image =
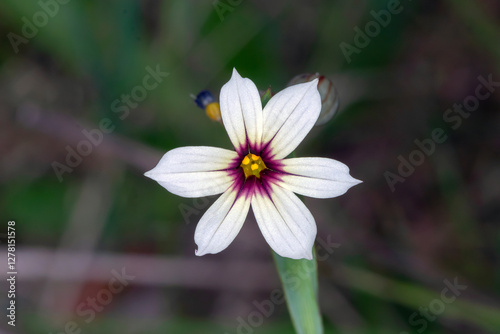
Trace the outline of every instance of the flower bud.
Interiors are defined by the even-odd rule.
[[[315,126],[323,125],[331,119],[339,109],[339,99],[338,94],[332,81],[327,78],[319,73],[313,74],[306,73],[304,74],[300,74],[291,79],[288,83],[287,86],[295,85],[301,83],[309,82],[317,78],[318,78],[318,87],[317,87],[321,97],[322,106],[320,114],[317,121],[316,120]]]
[[[194,102],[202,109],[204,109],[208,117],[213,120],[222,123],[221,113],[219,104],[208,90],[203,90],[194,98]]]
[[[269,100],[270,100],[273,95],[273,94],[270,87],[265,91],[259,90],[259,93],[261,97],[262,107],[264,108]]]

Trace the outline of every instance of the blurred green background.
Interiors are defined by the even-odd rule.
[[[333,121],[314,129],[297,151],[297,155],[331,157],[349,165],[353,177],[365,181],[338,198],[325,200],[305,199],[318,224],[319,247],[325,255],[319,263],[319,299],[327,333],[500,333],[500,230],[500,114],[500,91],[493,91],[468,115],[445,121],[447,110],[475,95],[480,76],[500,82],[500,3],[492,0],[402,1],[396,13],[360,47],[359,33],[382,11],[391,9],[395,1],[229,1],[80,1],[54,0],[30,1],[2,0],[0,6],[0,221],[2,234],[7,232],[7,221],[16,221],[17,291],[17,327],[8,326],[4,315],[0,324],[2,333],[153,333],[293,333],[293,328],[285,304],[265,303],[280,284],[269,249],[250,214],[240,234],[228,249],[217,255],[195,258],[194,230],[197,222],[214,198],[195,200],[176,197],[141,174],[153,167],[165,151],[180,146],[205,145],[231,148],[223,126],[208,119],[189,96],[207,88],[217,96],[235,66],[242,76],[251,78],[260,89],[280,90],[297,74],[318,72],[332,79],[338,90],[342,106]],[[387,172],[398,174],[399,156],[406,160],[418,149],[414,141],[431,138],[434,129],[443,129],[446,137],[403,182],[388,186]],[[2,247],[2,308],[8,307],[6,247]],[[123,269],[131,277],[118,292],[110,294],[109,282]],[[154,89],[142,90],[144,77],[156,69],[165,72]],[[88,153],[65,168],[70,150],[80,150]],[[84,147],[85,133],[93,133],[96,145]],[[346,57],[340,45],[359,46]],[[449,284],[467,285],[452,293]],[[111,131],[97,136],[100,124]],[[141,100],[122,100],[132,93]],[[90,301],[99,303],[91,312]]]

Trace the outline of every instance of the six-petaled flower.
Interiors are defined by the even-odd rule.
[[[259,227],[265,239],[275,252],[284,257],[312,259],[312,248],[317,232],[315,220],[305,205],[294,193],[317,198],[329,198],[342,195],[351,187],[361,182],[351,177],[347,166],[333,159],[321,158],[285,158],[293,152],[315,124],[321,109],[321,100],[317,88],[317,80],[289,87],[273,96],[263,109],[259,93],[255,85],[250,79],[241,77],[235,69],[232,78],[221,88],[220,105],[223,124],[236,151],[212,147],[183,147],[174,149],[166,153],[155,168],[145,174],[174,194],[184,197],[199,197],[222,194],[205,213],[198,224],[195,233],[195,241],[198,247],[196,255],[221,252],[234,240],[241,228],[251,206]]]

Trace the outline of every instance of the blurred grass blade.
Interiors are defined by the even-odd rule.
[[[305,259],[297,260],[281,257],[273,251],[273,254],[283,287],[288,307],[295,329],[298,334],[322,334],[323,330],[317,296],[318,292],[317,275],[317,267],[315,250],[313,250],[314,257],[312,261]]]

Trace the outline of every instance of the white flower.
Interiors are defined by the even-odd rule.
[[[321,109],[321,102],[317,87],[317,80],[289,87],[273,96],[263,110],[258,90],[250,79],[241,77],[234,68],[231,80],[221,88],[220,103],[223,124],[236,151],[212,147],[183,147],[174,149],[166,153],[155,168],[145,174],[174,194],[191,198],[222,194],[205,213],[198,224],[195,233],[195,239],[198,249],[195,253],[199,256],[224,250],[234,239],[241,229],[251,206],[260,229],[265,239],[275,252],[284,257],[312,259],[312,248],[317,232],[315,220],[305,205],[294,193],[317,198],[329,198],[342,195],[351,187],[361,182],[351,177],[347,166],[335,160],[323,158],[295,158],[285,159],[300,143],[315,124]]]

